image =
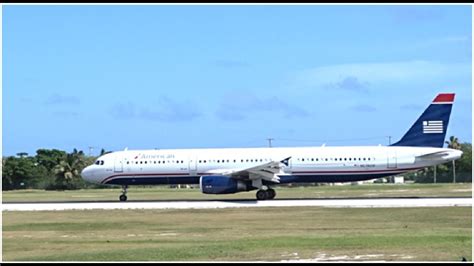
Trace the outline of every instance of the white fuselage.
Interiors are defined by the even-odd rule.
[[[280,183],[301,182],[345,182],[371,179],[393,175],[443,163],[460,158],[462,151],[444,148],[414,147],[373,146],[352,146],[350,147],[293,147],[271,148],[236,148],[214,149],[179,149],[157,150],[134,150],[114,152],[98,158],[95,164],[87,167],[82,174],[87,181],[103,184],[137,185],[142,184],[198,184],[200,176],[209,175],[218,175],[223,172],[244,169],[285,158],[291,157],[287,166],[283,167],[279,175]]]

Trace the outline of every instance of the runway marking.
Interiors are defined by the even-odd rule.
[[[337,208],[368,208],[433,207],[472,206],[472,198],[414,198],[407,199],[333,199],[311,200],[286,200],[252,201],[192,201],[148,202],[93,202],[81,203],[77,202],[71,203],[35,203],[31,204],[19,203],[7,203],[2,204],[2,211],[43,211],[66,210],[88,210],[101,209],[105,210],[116,209],[208,209],[231,208],[258,207],[314,207]]]

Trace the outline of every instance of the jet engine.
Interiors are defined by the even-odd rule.
[[[207,194],[230,194],[243,191],[249,191],[253,188],[249,185],[248,185],[242,181],[233,179],[229,177],[225,176],[214,175],[212,176],[200,176],[200,188],[202,193]]]

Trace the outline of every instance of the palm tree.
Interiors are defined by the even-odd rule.
[[[65,159],[61,160],[59,164],[55,166],[53,170],[56,176],[56,183],[61,185],[63,188],[67,183],[71,183],[74,179],[80,177],[80,173],[84,166],[85,166],[84,153],[81,151],[78,152],[75,148],[72,153],[67,153]]]
[[[444,142],[448,145],[448,148],[456,149],[460,150],[461,149],[461,145],[458,141],[458,138],[453,136],[451,136],[449,140]],[[457,182],[456,181],[455,168],[455,160],[452,161],[453,167],[453,183]]]

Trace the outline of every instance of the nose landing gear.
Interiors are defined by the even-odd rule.
[[[269,188],[266,190],[258,190],[256,194],[257,200],[262,200],[273,199],[276,195],[276,191],[270,188]]]
[[[123,185],[122,188],[122,193],[119,198],[120,202],[121,200],[122,202],[127,200],[127,196],[126,195],[128,186],[127,185]]]

